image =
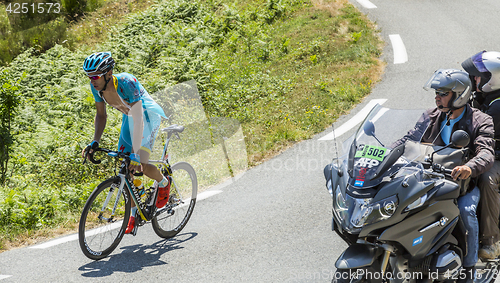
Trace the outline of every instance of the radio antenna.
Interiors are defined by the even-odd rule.
[[[335,134],[335,130],[334,123],[332,123],[333,138],[335,146],[335,150],[336,158],[338,159],[339,157],[337,145],[337,142]],[[333,163],[333,160],[332,161]]]

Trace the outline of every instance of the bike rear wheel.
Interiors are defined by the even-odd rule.
[[[118,194],[119,191],[120,177],[115,177],[102,182],[92,193],[86,203],[81,216],[79,226],[79,244],[84,254],[89,258],[95,260],[99,260],[109,255],[117,246],[124,235],[130,214],[130,197],[125,187],[121,194]]]
[[[172,181],[170,191],[170,198],[165,212],[155,216],[152,220],[152,225],[155,232],[159,237],[166,238],[171,238],[178,234],[186,225],[193,211],[196,201],[198,184],[196,174],[192,166],[185,162],[178,162],[171,167],[172,171]]]

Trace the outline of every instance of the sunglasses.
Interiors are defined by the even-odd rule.
[[[449,95],[449,92],[447,91],[436,91],[436,93],[435,91],[436,95],[438,95],[442,97],[445,97]]]
[[[104,76],[106,73],[101,74],[92,76],[88,76],[90,80],[97,80]]]

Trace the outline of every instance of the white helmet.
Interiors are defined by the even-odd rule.
[[[449,105],[445,107],[453,110],[458,109],[464,106],[469,101],[471,94],[471,89],[472,85],[468,74],[462,70],[452,69],[438,69],[429,80],[423,88],[427,90],[433,89],[437,92],[445,92],[452,91],[454,96],[450,100]]]
[[[482,78],[480,83],[478,86],[479,90],[483,92],[491,92],[500,89],[500,52],[490,51],[481,51],[466,60],[461,64],[465,71],[467,71],[471,76],[480,77]]]

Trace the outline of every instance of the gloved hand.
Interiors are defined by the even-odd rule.
[[[99,142],[98,142],[94,140],[95,141],[92,141],[88,146],[87,144],[86,150],[90,149],[94,150],[99,147]]]
[[[134,153],[133,153],[131,154],[130,155],[130,160],[131,158],[130,165],[136,166],[139,166],[141,164],[140,161],[140,156],[138,154]]]
[[[82,154],[82,158],[86,159],[88,154],[90,153],[90,150],[94,150],[98,148],[99,147],[99,143],[95,140],[93,141],[83,149]]]
[[[92,149],[92,151],[98,148],[99,147],[99,143],[98,142],[94,140],[82,150],[82,158],[84,159],[83,164],[85,163],[90,152]]]

